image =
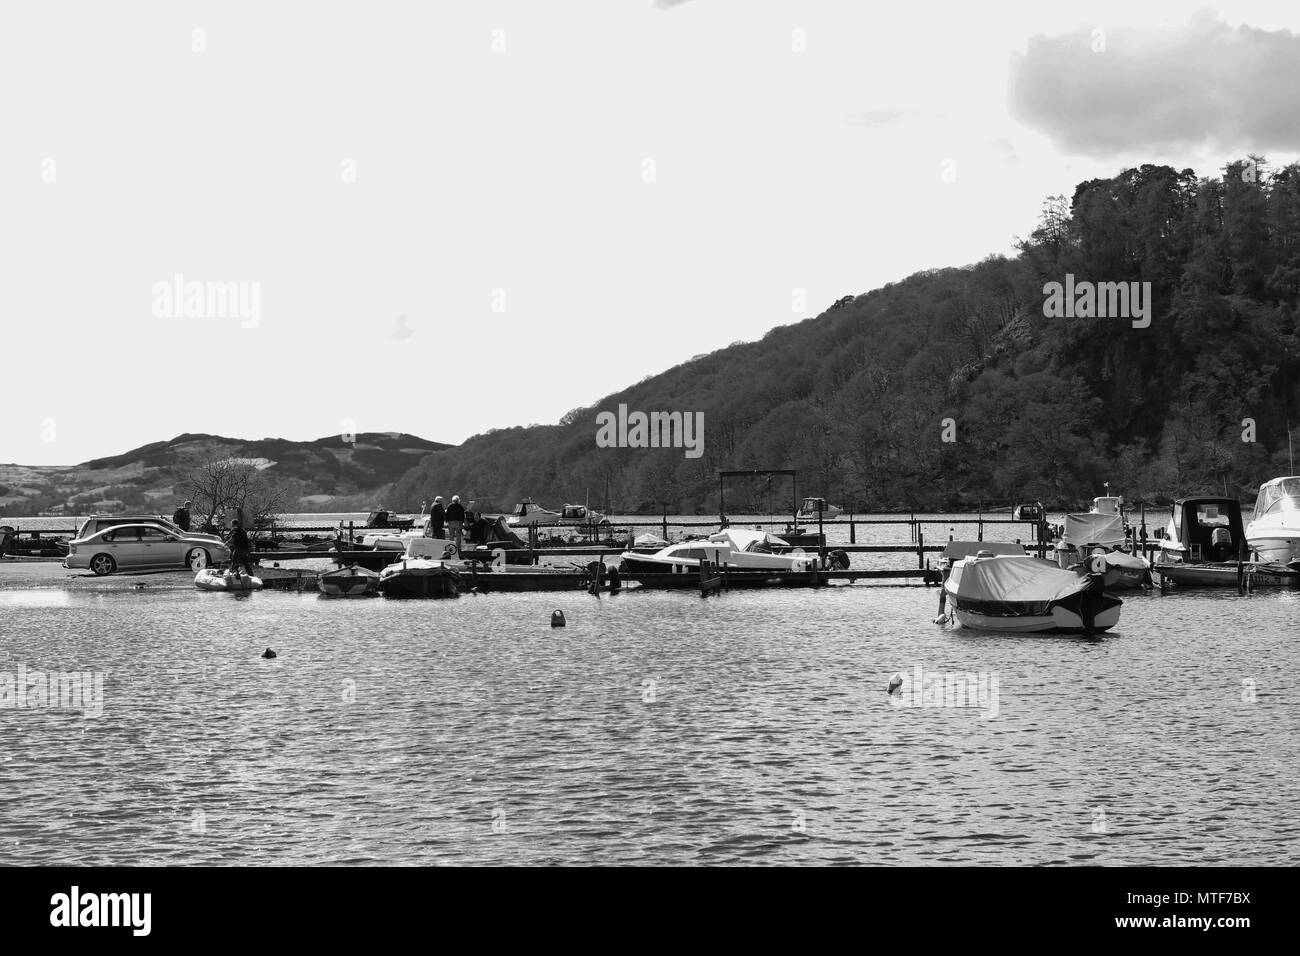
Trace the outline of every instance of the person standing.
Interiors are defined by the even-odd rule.
[[[231,572],[237,571],[238,567],[242,565],[250,576],[253,574],[250,559],[251,544],[249,537],[237,518],[232,523],[231,531],[227,539],[227,543],[231,551]]]
[[[173,521],[182,531],[189,532],[191,525],[191,514],[190,510],[192,502],[187,499],[182,506],[176,510],[173,517]]]
[[[451,503],[446,510],[446,519],[449,529],[448,538],[453,540],[458,552],[463,548],[462,529],[466,511],[461,503],[458,495],[453,495]]]
[[[436,496],[430,509],[427,536],[433,538],[442,539],[446,515],[441,496]]]

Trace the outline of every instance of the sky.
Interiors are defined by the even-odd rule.
[[[1288,3],[876,4],[819,0],[489,0],[483,3],[181,3],[4,5],[0,20],[0,347],[8,400],[0,413],[0,463],[73,464],[188,432],[307,440],[359,431],[402,431],[453,444],[491,428],[548,422],[692,357],[817,314],[836,300],[926,270],[1012,253],[1015,238],[1031,232],[1045,197],[1147,161],[1214,175],[1228,160],[1259,152],[1279,166],[1299,156],[1300,8]]]

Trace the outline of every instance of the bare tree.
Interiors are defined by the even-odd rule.
[[[209,458],[194,468],[184,481],[187,492],[194,502],[196,514],[206,514],[205,526],[211,524],[218,513],[227,510],[234,512],[240,509],[250,521],[273,517],[285,510],[290,497],[285,485],[248,462],[230,458]]]

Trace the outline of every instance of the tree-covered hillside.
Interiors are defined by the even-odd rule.
[[[552,506],[583,498],[621,510],[716,508],[718,468],[798,468],[801,490],[860,510],[968,508],[981,501],[1034,499],[1069,507],[1101,493],[1103,481],[1132,499],[1226,490],[1249,500],[1260,481],[1289,472],[1287,430],[1297,425],[1297,297],[1300,293],[1300,165],[1269,172],[1254,158],[1231,164],[1215,179],[1150,164],[1078,186],[1071,201],[1053,196],[1015,257],[993,256],[973,266],[930,271],[835,304],[822,315],[695,359],[568,415],[557,425],[495,430],[429,456],[397,483],[394,506],[411,507],[435,493],[473,494],[503,508],[526,494]],[[622,403],[635,410],[705,412],[705,454],[691,461],[678,449],[598,448],[596,415]],[[1151,326],[1137,329],[1125,318],[1047,318],[1044,286],[1068,274],[1093,282],[1151,282]]]

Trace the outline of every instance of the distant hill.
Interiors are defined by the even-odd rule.
[[[1013,257],[992,256],[973,266],[930,270],[864,294],[844,296],[820,315],[694,359],[564,416],[559,424],[491,431],[429,456],[397,483],[390,505],[407,509],[435,493],[478,497],[485,508],[507,508],[526,495],[549,507],[585,499],[621,512],[716,510],[719,469],[798,468],[801,492],[860,510],[943,510],[1038,499],[1052,507],[1073,507],[1103,493],[1103,483],[1132,500],[1211,492],[1252,499],[1260,481],[1293,472],[1287,437],[1300,444],[1300,164],[1267,173],[1261,157],[1229,164],[1220,176],[1199,179],[1192,170],[1149,165],[1078,185],[1072,198],[1048,197],[1040,220]],[[597,416],[626,404],[630,410],[705,413],[704,455],[688,459],[680,449],[597,447]],[[1148,291],[1149,324],[1049,309],[1046,284],[1072,282],[1066,277]],[[789,487],[746,481],[727,488],[727,510],[781,508],[789,499]],[[628,338],[655,334],[651,329],[628,329]]]
[[[360,433],[350,445],[337,436],[304,442],[275,438],[247,440],[204,434],[184,434],[172,439],[148,444],[124,453],[71,466],[26,466],[0,463],[0,514],[19,515],[65,510],[71,513],[139,508],[152,512],[169,512],[183,495],[180,485],[190,468],[210,458],[245,459],[284,483],[303,510],[360,510],[380,502],[392,483],[430,453],[446,449],[448,445],[401,433]]]

